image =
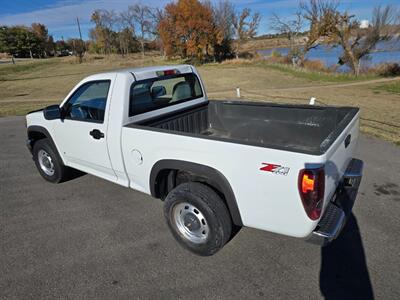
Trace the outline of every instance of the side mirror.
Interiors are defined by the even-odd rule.
[[[45,108],[43,112],[46,120],[50,120],[61,119],[61,108],[58,106],[60,105],[50,105]]]
[[[158,98],[162,96],[166,95],[166,88],[163,86],[156,86],[151,89],[151,94],[153,98]]]

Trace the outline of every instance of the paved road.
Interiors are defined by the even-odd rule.
[[[24,145],[24,123],[22,118],[0,118],[0,299],[44,299],[67,298],[82,299],[183,298],[212,298],[253,299],[257,298],[282,299],[369,299],[372,295],[380,299],[400,299],[400,148],[384,142],[363,136],[360,141],[358,155],[367,163],[361,191],[352,216],[342,236],[329,247],[322,249],[299,240],[245,228],[217,255],[207,258],[197,257],[180,248],[169,233],[162,216],[162,203],[145,195],[87,175],[59,185],[53,185],[41,179]]]

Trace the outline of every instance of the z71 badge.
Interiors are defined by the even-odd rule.
[[[290,168],[288,167],[284,167],[280,165],[273,164],[267,163],[262,163],[263,167],[260,168],[261,171],[270,172],[278,175],[282,175],[286,176],[289,172]]]

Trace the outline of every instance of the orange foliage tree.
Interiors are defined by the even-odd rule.
[[[158,32],[163,43],[165,54],[170,57],[177,55],[184,58],[191,57],[196,57],[200,60],[211,54],[212,48],[218,41],[220,35],[217,28],[214,23],[213,18],[213,12],[210,5],[204,4],[197,0],[181,0],[168,4],[165,8],[165,12],[158,25]]]

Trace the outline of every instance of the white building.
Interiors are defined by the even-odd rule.
[[[361,20],[360,24],[360,28],[364,29],[369,27],[369,20]]]

